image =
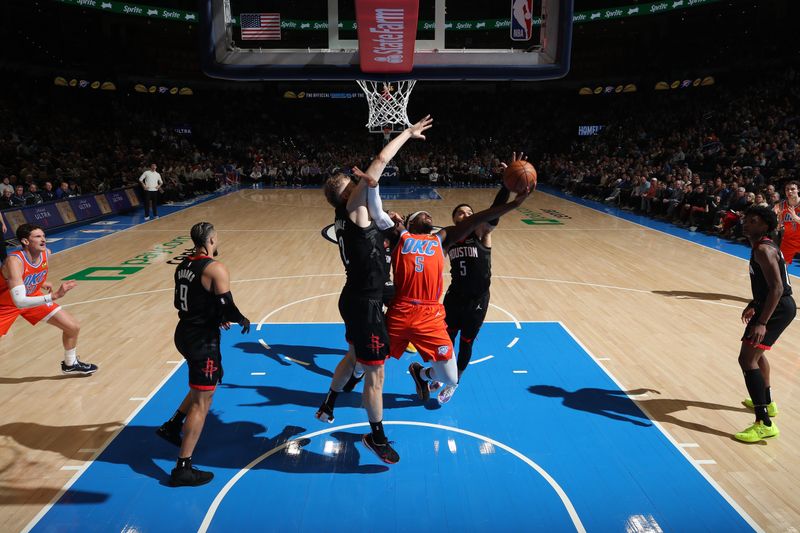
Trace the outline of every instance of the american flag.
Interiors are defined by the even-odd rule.
[[[280,13],[244,13],[240,15],[241,33],[242,40],[281,40],[280,21]]]

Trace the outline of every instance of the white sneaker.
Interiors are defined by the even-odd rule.
[[[144,217],[145,222],[146,221],[151,219],[149,218],[151,217],[148,216]]]
[[[438,403],[441,405],[448,403],[452,397],[458,385],[448,385],[442,388],[437,397]]]

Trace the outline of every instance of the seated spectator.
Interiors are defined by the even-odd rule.
[[[44,182],[44,187],[42,191],[40,191],[40,195],[42,198],[43,202],[50,202],[55,200],[55,191],[54,193],[52,182],[48,181]]]
[[[13,194],[14,190],[14,186],[10,184],[10,179],[7,175],[6,177],[4,177],[0,183],[0,197],[2,197],[4,192],[7,190],[11,192]]]
[[[15,187],[15,191],[10,200],[11,207],[21,207],[26,205],[27,201],[25,194],[24,189],[22,185],[18,185]]]
[[[43,199],[38,190],[38,186],[34,183],[30,183],[28,191],[25,195],[26,205],[37,205],[43,203]]]
[[[55,192],[55,198],[59,200],[70,197],[70,192],[69,183],[65,181],[62,181],[59,187]]]
[[[0,196],[0,210],[9,208],[13,207],[11,199],[13,194],[13,190],[5,188],[3,191],[2,196]]]

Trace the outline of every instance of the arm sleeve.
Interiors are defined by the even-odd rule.
[[[510,196],[510,192],[505,186],[501,184],[500,190],[498,192],[493,202],[491,207],[495,207],[499,205],[502,205],[508,202]],[[494,227],[499,224],[499,217],[489,221],[488,224]]]
[[[370,217],[374,220],[376,224],[381,231],[388,229],[394,226],[394,223],[385,211],[383,211],[382,202],[379,191],[379,186],[374,187],[376,188],[367,187],[367,205]]]
[[[52,296],[48,294],[41,296],[36,296],[30,297],[26,295],[26,291],[24,285],[19,285],[10,289],[10,293],[15,306],[20,309],[35,307],[40,305],[52,303],[53,301]]]
[[[241,323],[247,319],[244,317],[236,306],[233,300],[232,293],[229,291],[225,293],[216,295],[220,300],[222,306],[223,316],[223,321],[230,322]]]

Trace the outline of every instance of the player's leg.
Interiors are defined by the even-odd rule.
[[[222,360],[219,346],[220,338],[219,331],[188,327],[179,323],[175,335],[175,345],[186,359],[189,372],[189,393],[182,403],[179,411],[185,409],[186,417],[182,427],[183,436],[177,461],[170,477],[170,484],[174,486],[198,486],[209,482],[213,477],[213,473],[199,470],[192,467],[192,454],[202,432],[207,414],[211,404],[214,392],[223,375]]]
[[[204,472],[192,467],[192,455],[203,429],[206,418],[213,398],[214,390],[199,390],[192,387],[188,395],[189,400],[186,419],[183,425],[183,437],[176,466],[172,471],[170,481],[173,486],[196,486],[210,482],[214,475],[210,472]]]
[[[94,364],[80,361],[77,356],[77,344],[80,331],[80,323],[69,312],[58,306],[49,307],[43,305],[32,309],[29,314],[26,309],[22,315],[29,321],[37,318],[36,314],[41,315],[41,320],[56,327],[62,331],[62,342],[64,350],[64,359],[61,366],[63,373],[84,375],[93,374],[99,368]]]
[[[182,402],[171,418],[159,427],[156,432],[158,436],[178,447],[182,446],[182,438],[181,434],[183,429],[184,422],[192,402],[191,390],[184,398]]]
[[[489,293],[470,301],[468,306],[465,310],[466,314],[462,328],[458,351],[457,362],[459,380],[464,371],[466,370],[471,360],[474,342],[485,319],[489,303]]]
[[[368,449],[374,453],[384,462],[388,464],[396,464],[399,460],[399,454],[394,450],[385,434],[383,426],[383,405],[382,396],[385,372],[384,365],[365,365],[365,375],[363,397],[364,406],[367,412],[371,431],[362,436],[362,442]]]
[[[427,362],[439,363],[424,367],[418,363],[412,363],[409,367],[409,372],[415,384],[419,398],[425,402],[429,397],[429,382],[436,381],[443,383],[447,387],[456,387],[458,380],[457,367],[454,356],[453,346],[447,331],[447,327],[444,318],[444,308],[440,305],[433,306],[420,306],[419,312],[421,316],[415,322],[415,326],[411,340],[417,347],[422,358]]]
[[[739,364],[744,374],[745,382],[755,411],[756,423],[735,435],[736,439],[746,442],[756,442],[771,437],[776,437],[780,434],[777,426],[772,422],[769,412],[769,403],[767,399],[767,387],[762,367],[767,369],[769,375],[769,364],[760,360],[764,358],[764,352],[772,347],[787,326],[792,322],[796,315],[796,308],[794,300],[790,297],[785,297],[780,299],[779,303],[766,325],[766,332],[763,339],[756,345],[751,339],[751,331],[755,323],[751,321],[748,325],[742,338],[742,345],[739,356]],[[760,310],[756,310],[757,317]]]
[[[359,333],[355,336],[360,338],[360,342],[356,341],[354,345],[357,364],[364,370],[364,388],[362,400],[367,413],[371,431],[362,436],[362,443],[385,463],[390,464],[397,463],[400,458],[389,442],[383,427],[383,389],[385,372],[384,367],[385,360],[389,354],[390,340],[385,322],[382,303],[380,299],[369,300],[365,308],[366,315],[364,323],[358,328]]]
[[[734,435],[736,439],[746,442],[757,442],[765,438],[778,436],[779,432],[777,426],[773,423],[768,415],[764,379],[758,364],[759,360],[763,355],[764,348],[743,341],[739,356],[739,363],[743,372],[746,386],[754,405],[756,422],[744,430]]]
[[[348,350],[346,354],[338,364],[334,372],[329,390],[323,402],[318,410],[315,414],[315,417],[322,422],[333,423],[334,419],[334,409],[338,394],[344,391],[344,387],[348,385],[353,375],[356,363],[355,352],[352,344],[348,343]]]

